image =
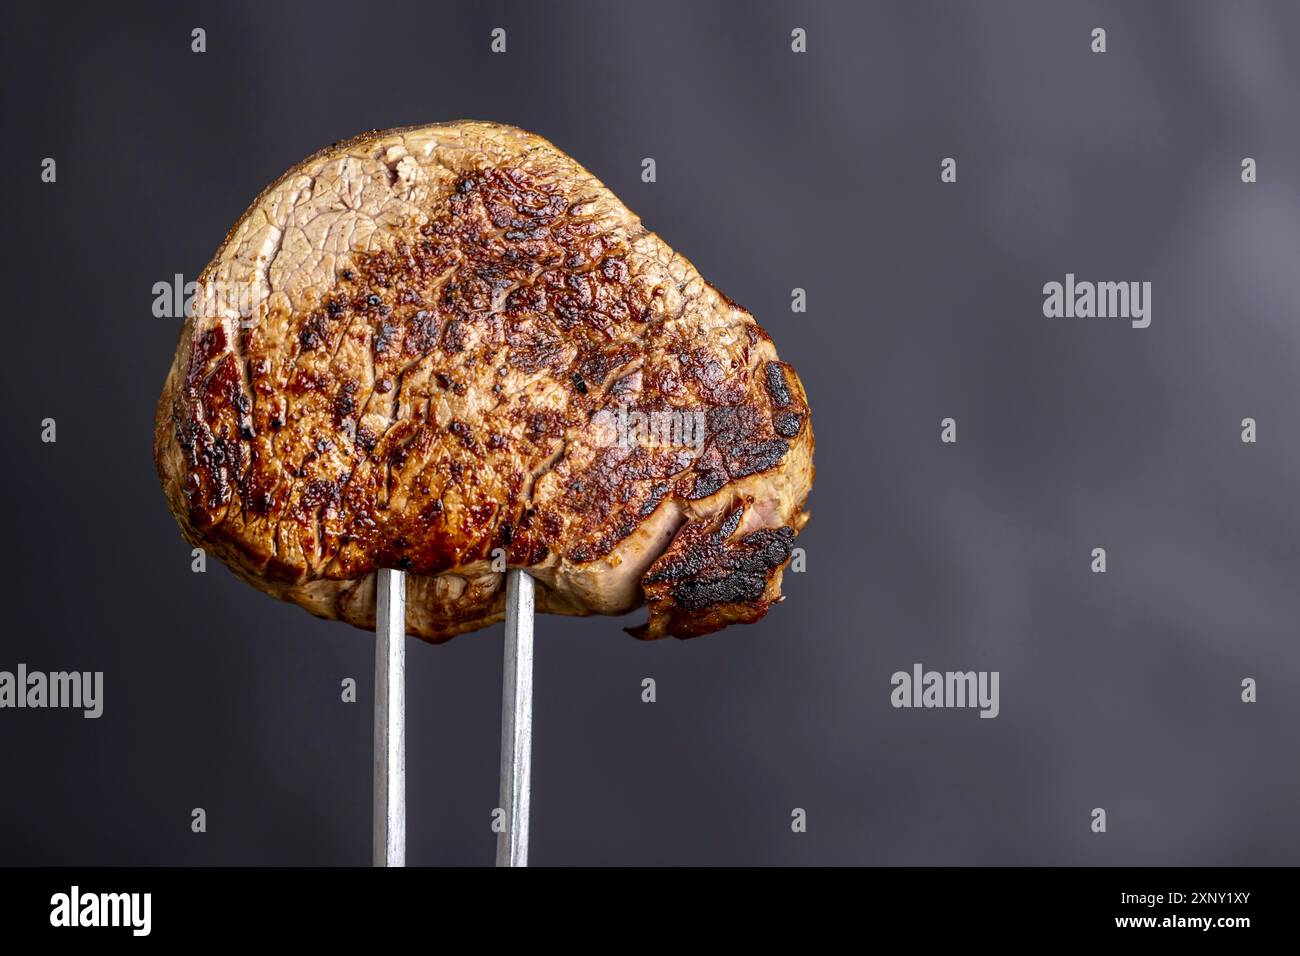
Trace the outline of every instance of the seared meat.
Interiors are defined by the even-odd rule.
[[[583,168],[543,139],[517,129],[478,121],[368,133],[309,157],[268,188],[240,218],[204,272],[157,408],[154,456],[169,505],[188,541],[210,550],[257,588],[325,617],[374,626],[374,572],[383,566],[408,571],[408,632],[437,642],[503,618],[505,566],[524,567],[538,580],[537,607],[547,613],[616,615],[648,602],[649,622],[633,632],[642,637],[692,636],[760,618],[775,600],[811,484],[813,439],[803,385],[750,315],[707,283]]]

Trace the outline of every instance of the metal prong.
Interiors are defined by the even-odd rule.
[[[405,723],[405,600],[404,575],[401,571],[380,569],[376,578],[376,635],[373,772],[373,841],[372,862],[374,866],[403,867],[406,862]]]
[[[526,572],[512,568],[507,574],[502,715],[502,740],[500,774],[500,803],[505,815],[505,829],[498,834],[496,866],[527,867],[532,735],[532,695],[534,601],[534,582]]]

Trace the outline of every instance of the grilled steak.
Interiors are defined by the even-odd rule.
[[[459,122],[365,134],[311,156],[271,185],[241,217],[202,274],[156,413],[154,458],[169,505],[187,540],[214,553],[253,586],[321,616],[374,627],[376,568],[407,570],[407,631],[435,642],[503,619],[505,566],[527,568],[537,581],[537,609],[559,614],[618,614],[647,603],[650,620],[631,632],[640,637],[693,636],[762,617],[775,600],[811,484],[813,439],[804,388],[750,315],[707,283],[586,170],[540,137],[495,123]]]

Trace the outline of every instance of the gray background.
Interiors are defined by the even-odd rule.
[[[538,620],[533,861],[538,864],[1235,864],[1300,862],[1300,699],[1296,405],[1300,9],[1288,3],[355,4],[246,3],[217,6],[22,4],[3,13],[3,90],[6,314],[0,466],[7,604],[0,668],[104,670],[106,713],[0,711],[0,864],[366,864],[369,858],[372,638],[257,594],[216,563],[197,576],[158,487],[150,452],[154,405],[176,341],[178,321],[152,318],[153,282],[197,274],[248,201],[297,159],[364,129],[469,117],[514,123],[546,136],[593,171],[709,279],[754,313],[807,384],[818,443],[806,574],[786,576],[788,600],[760,624],[689,642],[636,643],[619,629],[639,619]],[[409,857],[416,864],[490,864],[498,761],[501,627],[409,652]],[[1000,670],[1002,715],[891,709],[889,675],[918,661],[931,668]],[[1041,286],[1069,271],[1088,279],[1153,281],[1153,324],[1043,318]],[[942,417],[958,418],[959,444],[939,443]],[[509,53],[489,54],[492,27],[508,28]],[[938,182],[943,156],[959,159],[958,184]],[[1089,573],[1090,550],[1108,548],[1109,574]],[[1260,183],[1240,183],[1241,157],[1258,159]],[[791,27],[808,29],[809,53],[789,52]],[[58,184],[38,181],[43,156],[58,158]],[[1109,53],[1089,53],[1092,27],[1108,29]],[[1259,420],[1259,444],[1239,441],[1242,417]],[[362,700],[341,704],[340,680],[356,677]],[[1259,703],[1239,702],[1242,677],[1259,680]],[[207,28],[208,53],[190,53],[191,27]],[[793,286],[808,289],[808,314],[790,313]],[[207,808],[209,833],[189,832],[194,806]],[[1089,832],[1095,806],[1109,811],[1109,833]],[[58,419],[58,444],[38,440],[45,416]],[[807,808],[808,833],[790,832],[791,808]],[[658,160],[658,183],[639,181],[643,156]],[[658,680],[658,704],[640,702],[644,676]]]

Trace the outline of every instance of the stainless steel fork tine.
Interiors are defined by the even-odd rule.
[[[496,866],[527,866],[531,771],[533,671],[534,581],[524,570],[510,569],[507,574],[502,713],[502,739],[500,773],[500,805],[505,814],[505,828],[498,834]]]
[[[376,575],[376,629],[373,774],[373,829],[372,862],[374,866],[403,867],[406,861],[405,712],[405,601],[404,572],[382,568]]]

